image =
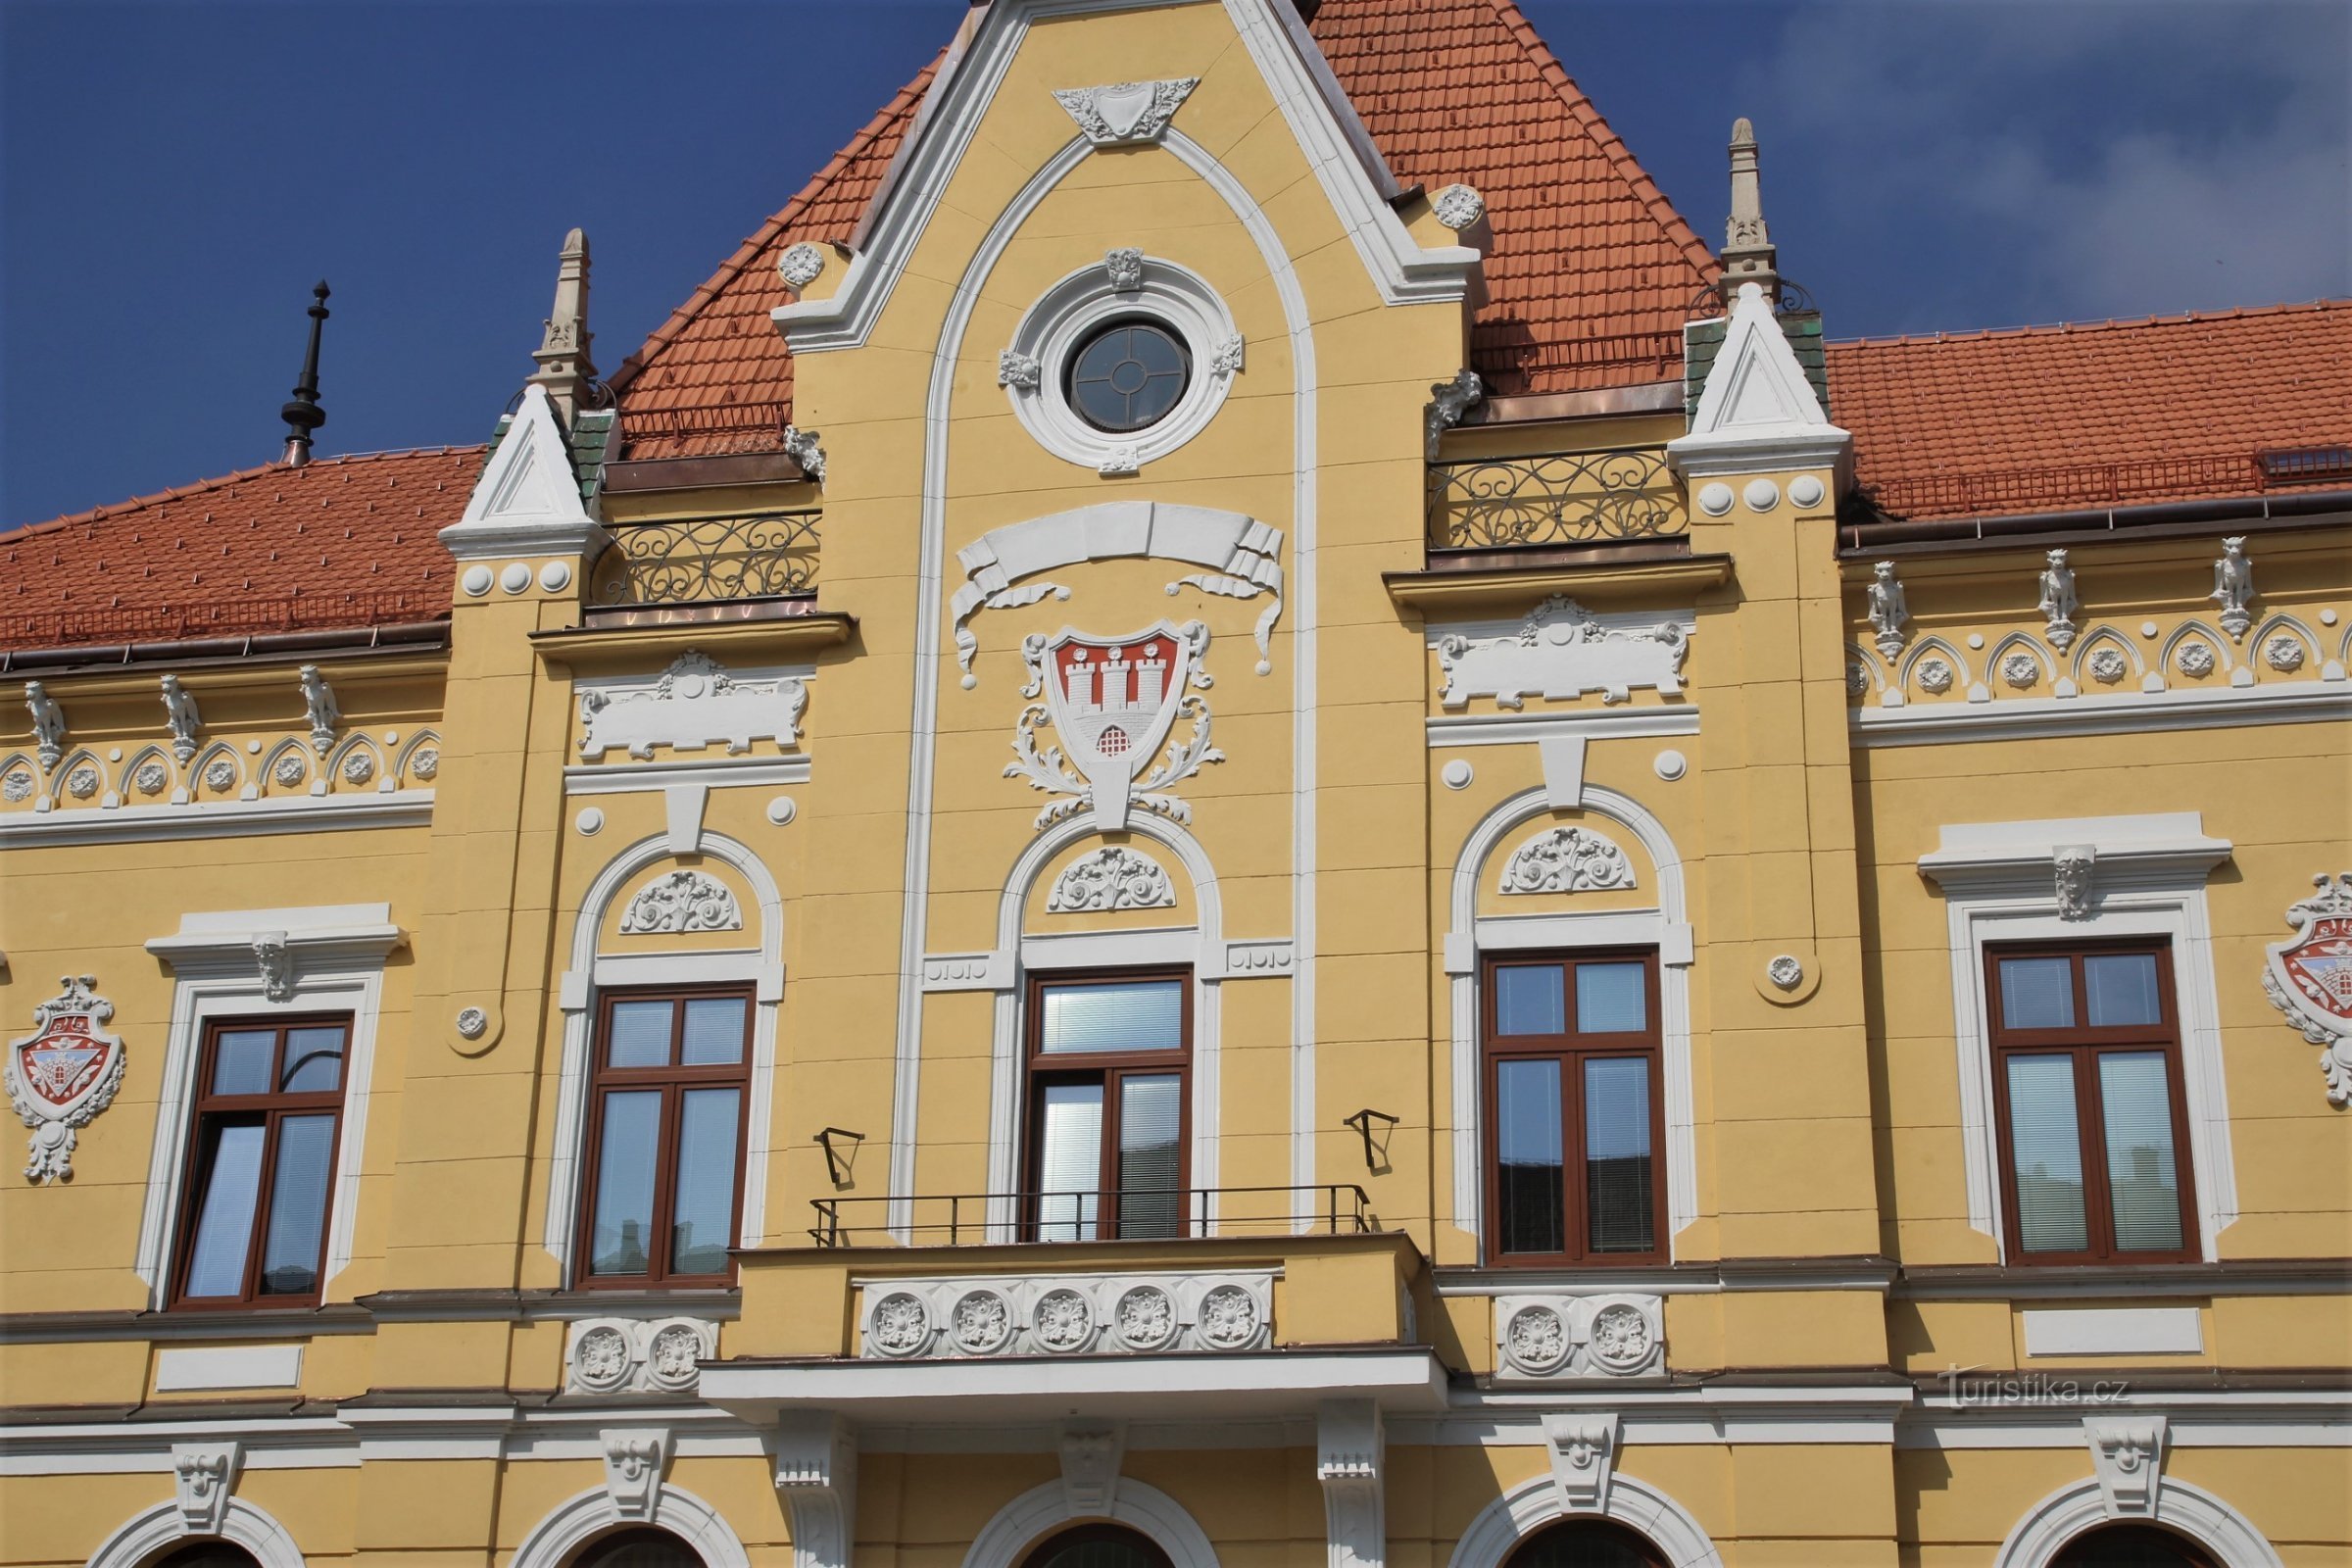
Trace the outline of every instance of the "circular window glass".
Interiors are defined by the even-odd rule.
[[[1072,356],[1066,381],[1069,403],[1089,424],[1106,432],[1127,433],[1143,429],[1165,417],[1181,400],[1191,380],[1191,360],[1179,338],[1154,322],[1130,318],[1113,321],[1094,331]]]

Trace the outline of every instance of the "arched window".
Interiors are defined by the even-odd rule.
[[[242,1547],[221,1541],[207,1541],[179,1546],[152,1563],[148,1568],[260,1568],[258,1560]]]
[[[600,1539],[583,1549],[573,1560],[572,1568],[705,1568],[703,1558],[676,1538],[659,1529],[634,1529]]]
[[[2214,1559],[2200,1548],[2172,1532],[2150,1526],[2129,1525],[2094,1529],[2069,1542],[2053,1560],[2051,1568],[2215,1568]]]
[[[1647,1542],[1632,1531],[1612,1523],[1588,1518],[1559,1521],[1523,1541],[1505,1561],[1504,1568],[1665,1568],[1665,1560]]]
[[[1021,1568],[1172,1568],[1169,1557],[1156,1544],[1136,1531],[1108,1524],[1089,1524],[1060,1532],[1034,1548],[1024,1560]]]

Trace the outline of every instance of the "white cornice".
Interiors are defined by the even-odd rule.
[[[2103,889],[2198,886],[2213,867],[2228,859],[2233,848],[2229,840],[2205,836],[2198,811],[1943,825],[1938,849],[1919,858],[1920,872],[1945,888],[1986,889],[2014,883],[2046,890],[2053,876],[2053,859],[2060,850],[2085,846],[2095,851],[2096,876]]]
[[[2352,719],[2352,685],[2341,681],[2309,681],[2296,683],[2096,697],[2017,699],[1983,703],[1946,703],[1854,710],[1849,720],[1854,744],[1864,748],[2230,727],[2241,725]]]
[[[430,826],[434,795],[429,788],[371,795],[270,798],[154,808],[123,808],[14,813],[0,817],[0,851],[34,847],[248,836],[268,834]]]
[[[250,973],[256,965],[256,939],[272,936],[296,956],[296,970],[378,966],[406,939],[400,927],[389,921],[389,905],[374,904],[208,912],[183,914],[178,934],[151,939],[145,945],[148,952],[171,962],[177,973],[188,976],[211,972]]]

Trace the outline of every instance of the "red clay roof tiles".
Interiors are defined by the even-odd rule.
[[[2249,494],[2264,486],[2256,451],[2352,442],[2352,300],[2209,315],[1828,344],[1832,404],[1838,422],[1855,433],[1857,477],[1885,512],[1906,517],[1990,515]]]
[[[482,464],[482,446],[325,458],[298,469],[272,465],[57,519],[0,536],[0,648],[31,648],[389,624],[438,618],[449,611],[453,564],[435,534],[460,517]]]

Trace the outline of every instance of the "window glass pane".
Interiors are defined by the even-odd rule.
[[[2003,1025],[2010,1029],[2072,1028],[2075,1024],[2072,985],[2072,960],[2063,956],[2052,957],[2005,958],[1998,961]]]
[[[261,1295],[307,1295],[316,1291],[328,1204],[335,1117],[329,1114],[288,1116],[278,1123],[278,1146],[265,1241]]]
[[[671,1019],[673,1004],[667,1001],[617,1001],[611,1009],[608,1064],[612,1068],[661,1067],[669,1063]]]
[[[1582,1033],[1639,1032],[1646,1028],[1646,965],[1639,961],[1579,964],[1576,969],[1577,1030]]]
[[[1048,987],[1043,993],[1042,1052],[1051,1054],[1115,1051],[1124,1052],[1182,1050],[1183,981],[1171,979],[1086,986]]]
[[[2163,1053],[2101,1053],[2097,1061],[2116,1249],[2124,1252],[2179,1250],[2182,1240],[2167,1066]]]
[[[725,1271],[734,1218],[740,1091],[730,1089],[686,1090],[681,1112],[670,1269],[681,1274],[717,1274]]]
[[[275,1038],[274,1030],[225,1030],[217,1037],[215,1070],[211,1093],[217,1095],[270,1094],[270,1074]]]
[[[604,1098],[602,1130],[598,1152],[597,1189],[591,1243],[591,1272],[600,1275],[628,1275],[648,1273],[652,1241],[654,1195],[662,1096],[657,1090],[611,1093]]]
[[[259,1122],[220,1127],[213,1146],[211,1167],[206,1175],[186,1284],[186,1295],[191,1298],[233,1298],[240,1295],[256,1210],[265,1136],[265,1127]]]
[[[1104,1089],[1096,1084],[1048,1085],[1041,1087],[1038,1232],[1040,1240],[1092,1240],[1097,1236]]]
[[[686,1002],[681,1062],[688,1066],[732,1065],[742,1060],[745,1036],[746,999],[739,997],[694,999]]]
[[[1125,321],[1104,329],[1080,349],[1073,362],[1068,388],[1071,401],[1083,417],[1104,431],[1123,432],[1140,429],[1163,417],[1181,398],[1189,378],[1183,352],[1168,334],[1153,324]]]
[[[1565,1250],[1561,1070],[1557,1059],[1500,1060],[1496,1065],[1496,1129],[1498,1171],[1497,1242],[1503,1252],[1556,1253]]]
[[[2083,960],[2088,1021],[2094,1027],[2148,1025],[2158,1023],[2161,1018],[2155,955],[2146,954],[2085,956]]]
[[[334,1092],[340,1085],[347,1031],[340,1025],[331,1027],[310,1027],[288,1030],[280,1092],[289,1093]]]
[[[1558,1035],[1567,1032],[1563,975],[1559,965],[1508,965],[1493,970],[1496,991],[1496,1029],[1500,1035]]]
[[[1596,1252],[1646,1252],[1655,1249],[1648,1058],[1644,1057],[1588,1058],[1584,1063],[1586,1171],[1591,1250]]]
[[[2081,1251],[2088,1248],[2073,1058],[2067,1055],[2008,1055],[2007,1082],[2022,1249],[2027,1251]]]
[[[1181,1234],[1184,1197],[1177,1190],[1180,1180],[1181,1079],[1174,1074],[1127,1075],[1120,1082],[1119,1164],[1119,1234],[1123,1237],[1167,1238]]]

